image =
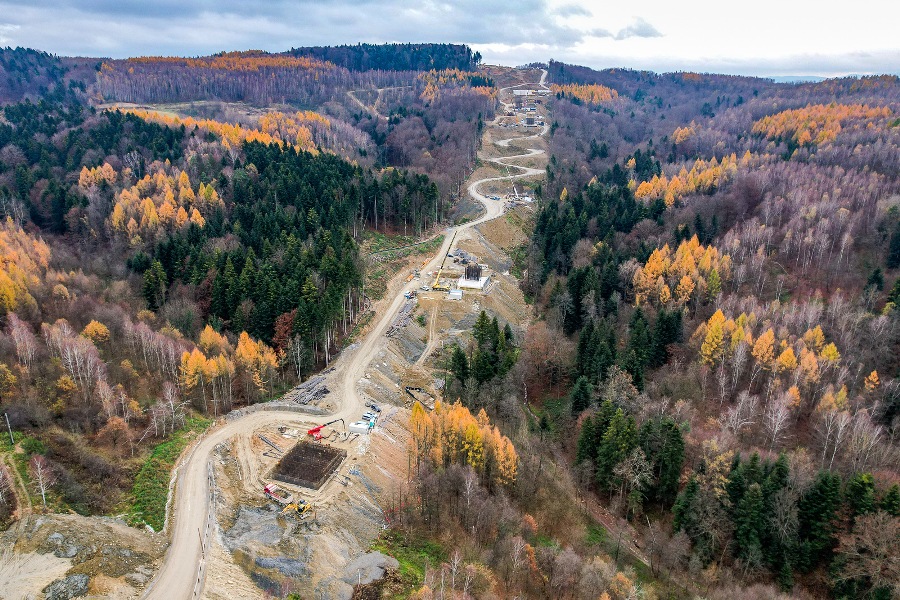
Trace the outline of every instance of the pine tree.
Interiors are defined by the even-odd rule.
[[[840,505],[841,491],[841,483],[838,475],[824,471],[819,473],[815,482],[799,501],[799,535],[801,542],[801,550],[797,566],[808,572],[832,556],[835,543],[833,536],[837,511]]]
[[[611,490],[618,486],[619,482],[614,473],[615,467],[630,454],[637,444],[634,417],[626,416],[622,409],[617,409],[608,427],[604,433],[597,453],[597,479],[602,489]]]
[[[586,377],[580,376],[576,381],[575,385],[570,393],[571,411],[573,415],[577,415],[590,406],[593,394],[593,389]]]
[[[484,310],[482,310],[473,326],[472,331],[473,336],[478,344],[479,348],[484,347],[489,342],[490,338],[491,321]]]
[[[649,363],[650,367],[659,367],[667,363],[669,358],[668,345],[675,343],[680,342],[682,338],[682,322],[681,318],[682,314],[680,310],[670,311],[661,308],[658,314],[654,327],[652,339],[652,346],[650,354]]]
[[[700,487],[696,477],[692,476],[683,490],[678,496],[672,510],[674,519],[673,526],[674,531],[684,531],[692,540],[696,540],[696,535],[699,528],[700,516]]]
[[[154,260],[150,267],[144,274],[143,291],[143,295],[150,310],[157,311],[165,301],[168,281],[167,277],[162,265],[159,260]]]
[[[892,269],[900,267],[900,221],[898,221],[890,238],[886,260],[886,264],[887,268]]]
[[[900,484],[894,483],[889,489],[882,498],[880,504],[880,509],[895,517],[900,516]]]
[[[737,549],[737,556],[749,564],[754,565],[760,564],[763,558],[761,542],[761,536],[764,525],[763,506],[763,500],[761,488],[758,483],[753,483],[749,487],[735,510],[735,542]]]
[[[453,348],[451,359],[451,371],[456,379],[458,379],[461,384],[468,378],[469,370],[468,360],[463,350],[458,345]]]
[[[657,471],[656,500],[664,506],[668,506],[675,500],[679,487],[685,456],[685,445],[682,433],[675,421],[667,417],[662,420],[663,440],[663,446],[660,450],[657,462]]]
[[[495,373],[494,362],[492,359],[492,352],[488,349],[476,351],[473,357],[472,364],[472,374],[478,383],[482,384],[494,377]]]
[[[597,448],[596,441],[595,422],[593,417],[587,416],[582,423],[577,444],[576,457],[576,463],[580,463],[586,460],[592,460],[596,457]]]
[[[853,517],[857,517],[874,511],[877,507],[875,496],[875,485],[873,476],[869,473],[859,473],[848,482],[845,497]]]

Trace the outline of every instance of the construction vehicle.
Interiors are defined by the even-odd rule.
[[[294,496],[273,483],[270,483],[265,486],[263,491],[265,496],[284,506],[287,506],[294,502]]]
[[[307,435],[313,438],[314,440],[319,441],[323,439],[322,429],[334,423],[338,422],[345,423],[343,419],[336,419],[322,425],[312,428],[307,431]],[[346,429],[346,423],[345,426]]]
[[[297,501],[287,504],[282,511],[282,514],[296,514],[299,519],[303,520],[307,518],[311,512],[312,508],[312,505],[302,499],[298,499]]]
[[[442,272],[442,267],[438,272],[434,282],[430,288],[434,291],[444,291],[449,292],[450,288],[448,284],[441,284],[440,279]]]

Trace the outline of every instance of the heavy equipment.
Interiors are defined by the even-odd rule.
[[[442,266],[438,272],[434,282],[431,287],[432,290],[437,291],[449,291],[450,289],[449,285],[445,284],[440,284],[440,279],[442,272]]]
[[[273,483],[270,483],[265,486],[263,491],[265,496],[275,501],[283,506],[287,506],[294,502],[294,496]]]
[[[317,441],[322,440],[324,436],[321,434],[322,429],[334,423],[338,422],[345,423],[343,419],[336,419],[321,425],[315,427],[308,430],[307,434]]]
[[[297,500],[297,501],[287,504],[282,511],[282,514],[295,514],[302,520],[308,517],[312,509],[312,505],[303,500]]]

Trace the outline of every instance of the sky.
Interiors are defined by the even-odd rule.
[[[836,9],[822,0],[758,0],[736,3],[689,0],[595,1],[549,0],[0,0],[0,46],[26,46],[57,54],[119,58],[143,55],[199,56],[225,50],[259,49],[276,52],[298,46],[398,42],[464,42],[482,54],[486,63],[511,66],[554,59],[595,68],[624,67],[664,72],[681,70],[768,76],[836,76],[850,74],[900,73],[900,38],[895,29],[900,19],[900,3],[895,0],[855,0]]]

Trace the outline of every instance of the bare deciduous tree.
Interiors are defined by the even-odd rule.
[[[841,536],[838,552],[842,558],[839,579],[846,581],[868,581],[872,589],[887,588],[895,595],[900,593],[900,558],[897,553],[897,548],[900,543],[900,521],[882,510],[858,517],[851,533]]]
[[[56,481],[56,476],[49,463],[43,456],[37,454],[32,457],[29,463],[31,473],[35,487],[41,496],[44,509],[46,509],[46,494],[49,489]]]
[[[789,402],[786,394],[779,394],[770,401],[764,413],[764,423],[769,439],[769,450],[774,449],[783,436],[787,428],[790,417],[790,413]]]

